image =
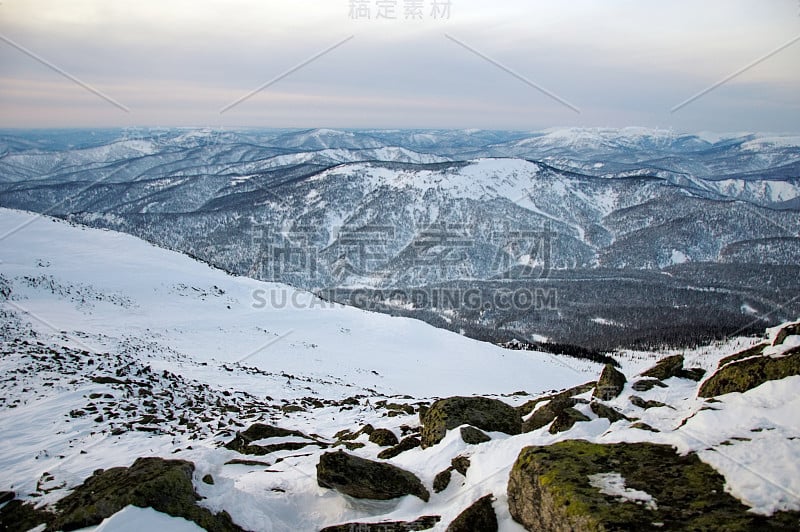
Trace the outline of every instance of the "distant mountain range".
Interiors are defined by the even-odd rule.
[[[800,137],[757,135],[686,135],[643,129],[558,129],[541,132],[365,130],[164,130],[12,132],[0,135],[0,206],[43,212],[85,224],[128,232],[168,248],[182,251],[234,273],[289,283],[336,300],[389,313],[413,316],[478,338],[496,341],[548,342],[606,350],[621,346],[695,343],[739,331],[754,331],[800,315]],[[497,298],[504,294],[531,295],[527,302],[504,305]],[[478,304],[465,305],[462,296],[470,291]]]

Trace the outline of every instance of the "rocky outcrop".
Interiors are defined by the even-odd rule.
[[[363,499],[386,500],[409,495],[414,495],[427,502],[431,496],[428,491],[414,474],[392,465],[385,463],[373,461],[351,455],[341,451],[323,454],[317,466],[317,481],[320,487],[333,489],[351,497]]]
[[[627,381],[625,375],[620,372],[610,364],[606,364],[593,392],[593,397],[603,400],[609,400],[619,396],[623,389]]]
[[[586,416],[579,411],[573,408],[566,408],[556,416],[548,430],[551,434],[555,434],[569,430],[578,422],[590,421],[590,418]]]
[[[794,347],[778,357],[758,356],[736,360],[721,367],[707,380],[703,383],[697,396],[706,398],[731,393],[738,392],[742,393],[771,380],[777,380],[796,375],[800,375],[800,348]]]
[[[485,431],[500,432],[512,435],[520,434],[522,422],[520,415],[513,407],[499,400],[480,397],[452,397],[434,402],[421,418],[423,423],[422,436],[422,447],[430,447],[443,439],[447,431],[463,425],[470,425]]]
[[[192,521],[207,530],[226,531],[241,531],[227,513],[212,514],[210,510],[196,505],[200,498],[194,490],[192,479],[195,464],[182,460],[166,460],[159,458],[139,458],[129,468],[121,467],[97,471],[83,483],[55,505],[57,516],[49,525],[48,530],[73,530],[96,525],[127,506],[150,507],[160,512]]]
[[[495,511],[492,505],[493,500],[493,496],[490,494],[479,499],[455,518],[456,519],[447,527],[446,532],[497,532],[498,528],[498,523]]]
[[[511,471],[508,487],[509,510],[513,518],[528,529],[544,532],[574,530],[589,531],[626,530],[757,530],[797,526],[798,514],[777,514],[770,519],[749,513],[748,508],[725,491],[725,480],[720,474],[693,454],[681,456],[670,446],[642,443],[600,445],[582,441],[564,441],[545,447],[529,447],[522,450]],[[608,489],[608,477],[623,481],[622,492]]]

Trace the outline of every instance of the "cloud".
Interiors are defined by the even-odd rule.
[[[668,109],[800,33],[800,19],[795,1],[726,0],[654,2],[635,0],[575,0],[568,2],[536,2],[509,0],[498,7],[480,0],[452,0],[450,20],[403,20],[403,0],[398,0],[398,20],[350,20],[348,0],[251,1],[141,0],[135,4],[97,0],[6,0],[0,7],[0,32],[124,103],[133,110],[129,117],[10,47],[0,42],[0,108],[3,112],[0,125],[209,125],[375,127],[482,127],[530,129],[558,125],[617,126],[638,125],[715,130],[797,130],[800,87],[800,42],[673,115]],[[582,108],[579,116],[443,37],[447,32]],[[349,35],[356,38],[220,117],[218,109]]]

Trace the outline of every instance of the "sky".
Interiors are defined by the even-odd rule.
[[[564,126],[599,127],[639,126],[690,131],[800,133],[800,0],[553,0],[505,0],[492,3],[484,0],[136,0],[0,0],[0,127],[129,127],[134,126],[404,128],[471,128],[532,130]]]

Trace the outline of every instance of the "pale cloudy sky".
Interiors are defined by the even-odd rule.
[[[450,17],[432,17],[433,0],[365,0],[371,19],[351,19],[350,0],[136,0],[1,0],[0,11],[0,127],[139,126],[379,127],[537,129],[555,126],[647,126],[680,130],[800,132],[800,40],[674,113],[673,107],[800,36],[800,0],[557,0],[544,2],[532,0],[450,0]],[[219,110],[351,35],[352,39],[222,114]],[[19,50],[20,46],[129,109],[127,113]],[[548,97],[492,63],[498,62],[554,95]],[[377,18],[380,3],[396,4],[396,19]],[[422,20],[405,19],[405,6],[421,3]],[[579,114],[556,99],[578,107]]]

